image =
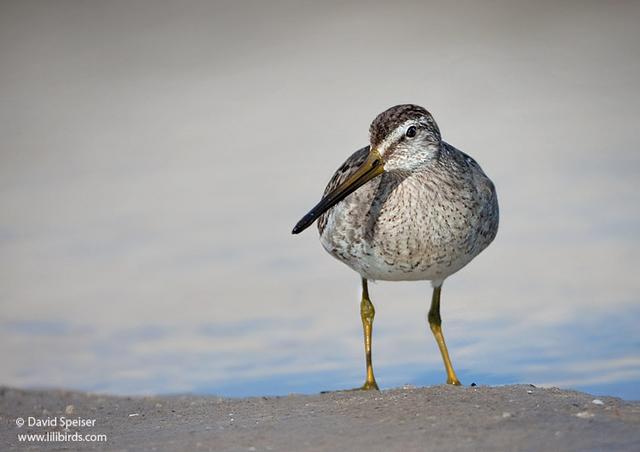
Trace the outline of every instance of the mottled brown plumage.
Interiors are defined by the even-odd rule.
[[[370,146],[365,146],[352,154],[336,171],[324,190],[323,196],[327,195],[328,193],[332,191],[352,175],[365,161],[369,152]],[[328,214],[328,212],[324,212],[318,219],[317,226],[321,235],[325,227]]]
[[[434,288],[428,319],[430,327],[439,346],[447,373],[447,383],[459,384],[449,357],[441,327],[440,308],[441,285],[446,278],[461,269],[491,243],[497,233],[499,221],[499,209],[494,185],[474,159],[442,140],[439,128],[429,111],[415,105],[397,105],[376,116],[370,127],[370,145],[355,152],[340,166],[327,185],[323,198],[294,228],[293,233],[300,232],[317,219],[321,242],[328,252],[361,275],[363,287],[361,313],[365,336],[365,347],[367,362],[367,377],[362,389],[377,389],[371,360],[371,335],[375,311],[369,297],[367,280],[430,280]]]
[[[406,121],[410,119],[422,116],[428,119],[433,130],[437,133],[438,139],[440,138],[440,132],[438,127],[431,115],[427,110],[420,106],[409,104],[405,104],[390,108],[379,114],[373,121],[370,126],[370,142],[374,147],[378,145],[395,129]]]
[[[448,276],[464,266],[494,239],[498,226],[498,206],[494,186],[475,160],[439,138],[439,131],[430,114],[420,107],[409,105],[393,108],[379,115],[371,125],[371,147],[380,146],[391,133],[407,121],[424,120],[427,143],[432,149],[422,155],[422,160],[406,168],[401,165],[368,182],[325,213],[317,220],[323,246],[334,256],[368,279],[395,280],[432,280],[438,285]],[[355,152],[336,172],[325,189],[326,195],[358,169],[366,159],[370,146]],[[383,156],[411,161],[411,149],[399,148],[392,143]]]

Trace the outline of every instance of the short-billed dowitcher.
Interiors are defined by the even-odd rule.
[[[441,328],[440,297],[443,280],[463,267],[489,245],[496,235],[499,221],[499,209],[494,185],[474,159],[442,140],[439,128],[429,112],[418,105],[398,105],[380,113],[370,125],[370,145],[358,150],[343,163],[330,180],[319,203],[297,223],[292,232],[297,235],[317,219],[321,243],[328,252],[360,274],[362,282],[361,316],[363,325],[366,359],[366,380],[361,389],[378,389],[374,376],[371,356],[372,330],[375,311],[368,294],[368,280],[430,280],[434,289],[427,319],[441,353],[447,373],[447,384],[460,385],[451,363]]]

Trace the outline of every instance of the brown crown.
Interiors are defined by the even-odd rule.
[[[390,108],[379,114],[370,125],[370,141],[372,146],[375,147],[383,141],[385,137],[408,119],[417,119],[421,117],[426,117],[429,127],[433,128],[434,134],[439,138],[440,135],[438,127],[429,112],[424,108],[420,106],[412,104],[402,104]]]

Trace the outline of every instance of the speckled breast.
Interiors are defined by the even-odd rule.
[[[441,281],[467,264],[493,240],[497,226],[497,203],[492,184],[485,190],[483,186],[471,186],[459,187],[460,183],[472,184],[473,180],[460,182],[456,185],[432,175],[420,177],[386,172],[379,178],[370,182],[338,204],[328,213],[326,225],[321,235],[321,243],[328,252],[366,278],[374,280],[422,280]]]

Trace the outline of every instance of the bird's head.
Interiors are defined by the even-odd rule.
[[[343,181],[325,195],[315,207],[310,211],[297,223],[292,232],[296,234],[302,231],[312,224],[319,216],[366,183],[387,171],[410,171],[419,166],[427,163],[436,156],[439,151],[441,142],[440,133],[437,125],[428,111],[420,106],[408,104],[391,107],[377,116],[370,126],[370,144],[368,154],[365,161]]]
[[[410,104],[406,104],[392,107],[378,115],[370,125],[370,150],[379,154],[384,164],[384,171],[409,171],[428,162],[439,153],[441,142],[440,131],[435,121],[429,112],[422,107]]]

